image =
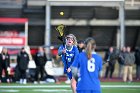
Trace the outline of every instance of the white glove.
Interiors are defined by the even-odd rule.
[[[8,74],[10,74],[10,67],[7,68]]]

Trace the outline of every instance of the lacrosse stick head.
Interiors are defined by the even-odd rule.
[[[61,37],[65,35],[64,34],[65,26],[62,24],[61,24],[57,26],[56,29],[59,33],[59,34]]]
[[[63,41],[64,37],[65,26],[62,24],[61,24],[59,25],[55,28],[56,30],[56,32],[57,30],[59,34],[58,39],[63,42],[65,41]]]

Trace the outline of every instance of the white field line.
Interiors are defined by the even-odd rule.
[[[27,89],[22,91],[26,92],[27,92],[27,93],[32,91],[37,92],[44,92],[47,93],[45,92],[54,93],[63,93],[61,92],[66,93],[68,93],[72,91],[71,89],[31,89],[27,90]],[[17,92],[19,93],[23,90],[15,89],[7,89],[9,90],[0,89],[0,92],[13,93],[17,93]],[[128,88],[130,89],[126,89],[129,90],[136,90],[138,89]],[[115,88],[119,88],[119,89],[121,88],[117,87]]]
[[[46,92],[44,93],[48,92],[53,93],[59,93],[57,92],[61,93],[59,92],[68,93],[72,91],[73,90],[71,90],[69,85],[51,85],[41,86],[43,85],[39,86],[14,86],[10,85],[12,86],[0,86],[0,93],[2,92],[11,93],[21,93],[19,92],[23,90],[19,90],[19,88],[25,88],[27,89],[23,91],[28,92],[32,92],[30,91],[39,92]],[[135,90],[139,89],[140,87],[140,85],[101,85],[102,88],[120,88],[118,89],[123,88],[130,88],[127,90]],[[55,88],[70,88],[68,89],[53,89]],[[53,88],[51,89],[39,89],[41,88]],[[12,89],[7,89],[9,88],[14,88]],[[137,88],[137,89],[133,89],[133,88]],[[32,88],[34,89],[31,89]]]
[[[65,92],[72,91],[72,90],[60,89],[51,90],[49,89],[35,89],[32,91],[39,92]]]
[[[101,85],[102,88],[140,88],[140,85]]]
[[[27,92],[27,93],[32,91],[37,92],[54,92],[52,93],[57,92],[55,93],[60,92],[67,93],[72,91],[73,90],[60,89],[51,90],[49,89],[34,89],[30,90],[23,90],[25,92]],[[7,92],[12,93],[10,92],[14,93],[19,92],[20,93],[22,90],[15,89],[16,90],[11,89],[13,90],[9,89],[11,90],[0,90],[0,92],[4,92],[9,93]]]
[[[56,90],[52,89],[33,89],[31,90],[23,90],[24,91],[29,91],[42,92],[62,92],[73,91],[70,89],[66,90],[68,89],[54,89]],[[9,90],[0,89],[0,92],[18,92],[22,91],[22,90],[14,89],[7,89]]]
[[[21,90],[17,90],[9,89],[11,90],[7,89],[9,90],[0,90],[0,92],[9,92],[12,93],[10,92],[16,93],[14,92],[19,92]]]
[[[70,88],[70,85],[45,85],[47,86],[43,85],[42,87],[42,85],[38,86],[40,85],[37,86],[33,85],[21,86],[17,86],[13,85],[9,86],[5,86],[1,85],[0,88],[16,88],[14,89],[19,88]],[[102,88],[140,88],[140,85],[101,85]]]
[[[52,89],[53,90],[47,89],[33,89],[31,90],[24,90],[24,92],[28,92],[27,93],[32,91],[37,92],[42,92],[40,93],[45,92],[46,93],[47,92],[52,93],[50,92],[55,93],[63,93],[61,92],[66,93],[72,92],[71,88],[70,90],[62,89],[54,89],[56,90]],[[22,90],[14,89],[16,90],[11,89],[9,90],[0,90],[0,92],[13,93],[18,93],[16,92],[20,93],[21,91]],[[136,89],[126,89],[129,90],[138,90]],[[120,88],[119,87],[119,89],[120,89]]]
[[[63,89],[54,89],[56,90],[52,89],[53,90],[49,89],[34,89],[30,90],[23,90],[26,92],[34,91],[35,92],[65,92],[63,93],[67,92],[71,92],[73,90],[69,89],[71,90]],[[22,90],[14,89],[2,90],[4,89],[1,90],[0,88],[0,92],[11,92],[9,93],[14,92],[12,93],[20,92]],[[138,90],[136,89],[126,89],[129,90]],[[120,88],[119,87],[119,89],[120,89]]]
[[[16,88],[14,89],[19,88],[70,88],[70,85],[45,85],[47,86],[44,85],[43,87],[42,85],[38,86],[40,85],[36,86],[31,85],[27,86],[29,85],[25,86],[18,86],[12,85],[10,86],[0,86],[0,88]]]

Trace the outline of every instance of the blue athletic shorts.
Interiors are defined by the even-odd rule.
[[[77,93],[101,93],[101,91],[97,90],[77,90]]]

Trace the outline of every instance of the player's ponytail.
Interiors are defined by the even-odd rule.
[[[92,38],[90,37],[86,39],[85,44],[86,46],[85,51],[87,55],[87,56],[89,60],[92,56],[92,52],[95,48],[96,44],[95,40]]]

